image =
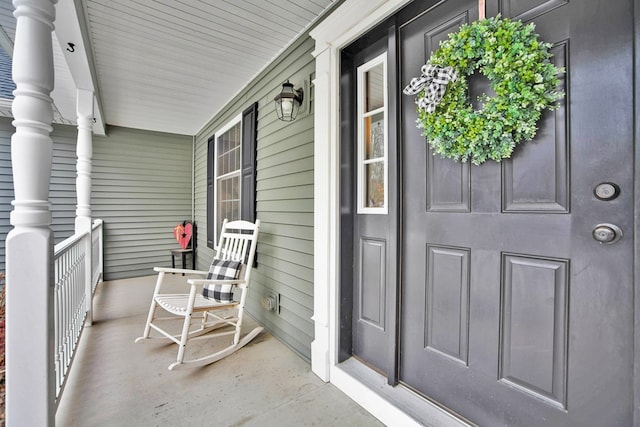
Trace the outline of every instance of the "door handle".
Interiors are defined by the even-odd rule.
[[[602,223],[595,226],[592,232],[592,235],[595,240],[602,244],[612,244],[618,241],[622,236],[622,231],[617,225],[608,223]]]

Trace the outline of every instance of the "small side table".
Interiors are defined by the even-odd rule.
[[[188,254],[191,254],[192,260],[192,269],[195,270],[196,264],[194,253],[192,248],[183,249],[180,248],[176,249],[171,249],[172,264],[172,268],[175,268],[175,257],[180,255],[181,261],[182,269],[186,269],[186,258]],[[181,274],[184,276],[184,273]]]

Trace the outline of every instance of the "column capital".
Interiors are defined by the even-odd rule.
[[[55,18],[55,5],[58,0],[13,0],[13,5],[15,9],[13,14],[16,19],[23,17],[27,17],[37,19],[43,25],[49,28],[49,31],[53,31]]]

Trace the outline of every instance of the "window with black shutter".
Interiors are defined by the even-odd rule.
[[[212,249],[217,241],[217,237],[224,219],[233,220],[242,219],[254,222],[256,218],[256,170],[257,103],[256,102],[220,129],[208,139],[207,168],[207,246]]]

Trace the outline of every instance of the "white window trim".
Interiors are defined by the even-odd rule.
[[[387,76],[387,52],[384,53],[358,67],[356,81],[357,79],[357,214],[388,214],[388,99]],[[363,122],[365,118],[379,113],[383,113],[383,121],[384,131],[383,138],[384,156],[379,158],[374,158],[365,160],[365,138]],[[384,163],[384,198],[383,207],[367,207],[366,204],[367,185],[365,165],[381,161]],[[365,107],[366,91],[364,73],[381,64],[383,67],[383,97],[384,103],[383,107],[367,112],[365,112]]]
[[[214,207],[213,211],[214,219],[214,249],[217,250],[218,248],[219,237],[217,228],[218,220],[218,180],[222,178],[226,178],[234,176],[241,176],[242,166],[241,163],[237,171],[231,172],[221,176],[218,176],[218,139],[229,130],[238,124],[240,124],[240,155],[242,155],[242,113],[241,113],[231,119],[220,128],[214,132],[215,137],[214,146],[214,183],[213,187]],[[242,201],[242,179],[240,179],[239,200]],[[242,204],[240,201],[239,206],[239,212],[241,218],[242,216]]]

